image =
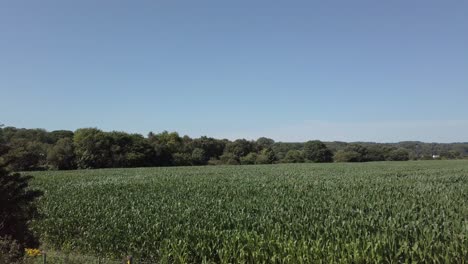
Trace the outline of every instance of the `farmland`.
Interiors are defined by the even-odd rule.
[[[311,164],[285,164],[271,165],[112,169],[33,172],[33,186],[46,191],[40,202],[42,218],[33,225],[46,247],[57,250],[69,250],[80,253],[114,257],[131,254],[139,258],[162,262],[227,263],[248,262],[313,263],[350,262],[358,263],[381,262],[392,263],[409,261],[451,263],[461,263],[468,258],[468,161],[437,161]]]

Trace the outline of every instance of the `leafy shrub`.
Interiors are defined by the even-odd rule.
[[[1,253],[10,256],[16,256],[17,246],[22,255],[25,247],[38,247],[38,240],[29,228],[30,221],[37,216],[37,210],[35,205],[35,201],[43,192],[29,189],[28,186],[31,176],[23,176],[17,173],[10,173],[2,166],[0,166],[0,237],[2,240],[2,250],[6,251]],[[5,247],[6,240],[11,242],[12,247]]]

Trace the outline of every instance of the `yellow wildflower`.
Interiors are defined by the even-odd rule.
[[[26,247],[25,251],[27,255],[27,256],[32,257],[40,256],[41,255],[41,251],[39,249],[27,248]]]

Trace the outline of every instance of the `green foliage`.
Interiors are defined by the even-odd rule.
[[[282,161],[284,163],[300,163],[304,162],[304,157],[302,151],[298,150],[289,150],[286,155]]]
[[[237,160],[241,157],[245,156],[249,153],[255,151],[255,146],[253,142],[243,139],[238,139],[233,142],[229,142],[226,146],[225,151],[225,153],[229,153],[235,156]]]
[[[45,168],[48,145],[37,141],[29,141],[25,139],[19,138],[14,138],[10,143],[8,147],[9,149],[7,153],[2,156],[4,163],[8,165],[8,168],[14,171],[20,171],[39,170]]]
[[[76,130],[73,138],[74,142],[77,159],[77,164],[79,168],[87,169],[88,168],[103,168],[110,167],[112,163],[111,154],[111,141],[110,137],[100,130],[95,128],[84,128]]]
[[[405,161],[409,160],[409,153],[406,149],[402,148],[400,148],[391,151],[388,156],[388,160],[393,161]]]
[[[349,144],[345,149],[345,151],[351,151],[355,152],[359,154],[359,158],[356,160],[354,161],[359,162],[363,162],[367,161],[367,157],[369,153],[369,151],[367,147],[360,144]]]
[[[207,163],[207,165],[213,165],[211,166],[216,165],[222,165],[221,161],[219,159],[212,157],[214,158],[210,158]]]
[[[362,158],[361,154],[355,151],[349,150],[338,150],[335,154],[333,158],[334,161],[337,162],[357,162],[361,160]]]
[[[109,162],[112,165],[109,167],[136,167],[149,166],[153,163],[153,159],[156,157],[156,153],[154,149],[144,137],[140,135],[136,134],[129,134],[122,132],[114,132],[106,133],[106,135],[110,141],[110,154],[111,156]]]
[[[191,164],[192,160],[192,156],[188,153],[174,153],[172,157],[173,159],[173,165],[178,166],[183,166],[189,164]]]
[[[271,164],[275,162],[277,160],[275,154],[271,148],[264,148],[256,158],[256,164]]]
[[[41,211],[47,216],[34,224],[46,244],[58,250],[65,248],[84,254],[119,257],[123,254],[131,254],[137,259],[146,259],[151,263],[373,263],[462,263],[468,259],[468,234],[466,219],[468,212],[468,167],[465,161],[422,161],[416,162],[388,162],[351,164],[285,164],[266,166],[230,166],[178,168],[155,168],[88,170],[65,172],[35,172],[34,186],[45,190],[47,194],[41,201]]]
[[[350,144],[343,142],[328,142],[312,141],[305,143],[292,143],[276,142],[271,139],[262,137],[254,141],[242,139],[231,141],[226,139],[220,140],[204,136],[192,139],[188,136],[181,136],[176,132],[164,132],[157,134],[150,132],[146,138],[141,135],[115,131],[105,132],[95,128],[89,128],[79,129],[75,132],[64,130],[59,130],[48,132],[42,129],[23,129],[11,127],[0,127],[0,163],[9,163],[9,168],[18,171],[51,169],[96,168],[140,167],[159,166],[177,166],[235,164],[252,164],[252,156],[255,156],[254,164],[269,164],[279,162],[287,163],[308,162],[330,162],[333,154],[341,161],[359,162],[393,160],[407,160],[398,148],[402,148],[408,151],[408,159],[416,160],[421,159],[432,159],[433,154],[440,155],[440,159],[461,159],[468,156],[468,143],[441,144],[416,142],[411,141],[395,143],[371,143],[361,142]],[[293,152],[287,157],[289,151],[301,151],[301,155],[297,152]],[[73,145],[69,145],[72,139]]]
[[[245,156],[240,158],[240,163],[243,165],[252,165],[256,163],[258,154],[254,152],[251,152]]]
[[[447,150],[449,151],[444,151],[440,153],[440,157],[444,158],[445,159],[460,159],[462,156],[460,152],[455,150]]]
[[[129,136],[130,140],[129,146],[125,147],[125,153],[123,165],[122,167],[142,167],[151,166],[155,164],[155,159],[158,157],[154,148],[150,144],[143,136],[137,134],[133,134]]]
[[[4,140],[8,142],[12,141],[16,139],[22,139],[29,142],[33,141],[50,144],[48,143],[53,143],[53,139],[51,138],[46,130],[42,129],[29,129],[10,127],[4,127],[6,128],[2,128]]]
[[[257,151],[260,151],[267,148],[272,148],[275,142],[273,139],[268,138],[264,137],[261,137],[256,140],[255,144],[257,147]]]
[[[15,258],[18,246],[22,255],[24,247],[37,247],[38,241],[29,228],[29,224],[32,219],[37,216],[37,211],[34,201],[43,193],[40,191],[28,189],[31,176],[23,176],[17,173],[10,173],[2,166],[0,166],[0,251],[0,255]],[[6,243],[10,243],[10,247],[5,246]]]
[[[318,140],[313,140],[315,141],[309,141],[304,144],[303,154],[305,158],[306,159],[313,162],[332,162],[333,153],[329,150],[325,144]]]
[[[174,162],[174,156],[178,153],[171,153],[168,147],[168,146],[165,145],[161,143],[156,142],[152,142],[151,144],[154,150],[154,161],[153,166],[170,166],[175,164],[178,165],[185,165],[185,163],[183,164],[177,163],[180,161]]]
[[[388,155],[388,154],[392,149],[388,147],[376,145],[371,145],[366,147],[367,149],[367,153],[364,155],[366,155],[363,159],[367,161],[384,161]]]
[[[276,154],[277,158],[281,160],[284,159],[288,151],[293,150],[298,150],[302,151],[304,143],[292,143],[280,142],[276,142],[273,146],[272,148]]]
[[[362,162],[369,161],[369,151],[367,147],[357,144],[351,144],[345,147],[345,149],[337,151],[332,159],[336,162]],[[379,155],[378,152],[377,155]],[[375,155],[377,154],[372,154]]]
[[[47,163],[55,169],[62,170],[68,170],[76,168],[75,159],[75,155],[73,141],[71,138],[65,137],[59,139],[53,147],[48,150],[47,159]]]
[[[177,132],[171,132],[165,131],[156,135],[150,134],[149,137],[150,142],[165,146],[166,149],[171,153],[184,152],[184,148],[183,143],[184,143],[183,138],[181,138]]]
[[[56,143],[58,140],[67,138],[72,140],[74,135],[75,134],[71,131],[65,130],[54,130],[56,131],[51,131],[48,136],[52,141],[52,142]]]
[[[225,143],[224,141],[206,137],[207,136],[203,136],[201,137],[193,140],[192,142],[193,148],[199,148],[204,150],[206,157],[213,158],[219,158],[223,153],[225,147]]]
[[[237,156],[231,153],[224,153],[224,154],[220,156],[220,164],[231,165],[238,165],[240,164],[239,159]]]
[[[207,158],[208,158],[204,150],[200,148],[196,148],[192,151],[191,158],[191,164],[194,165],[205,165],[207,162]]]

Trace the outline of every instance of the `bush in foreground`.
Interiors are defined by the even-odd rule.
[[[33,234],[29,228],[29,223],[33,218],[37,216],[37,210],[35,204],[35,200],[42,195],[41,191],[28,189],[29,181],[32,177],[30,176],[23,176],[17,173],[10,173],[4,167],[0,165],[0,245],[1,263],[11,263],[21,257],[25,247],[38,247],[38,239]]]

